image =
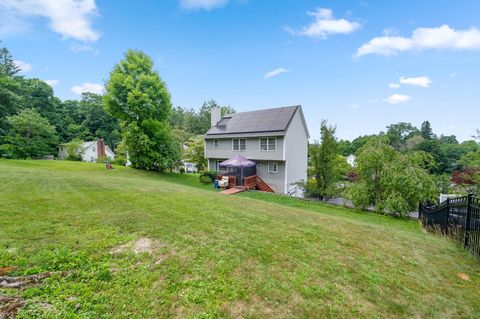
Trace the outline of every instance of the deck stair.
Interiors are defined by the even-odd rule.
[[[221,194],[230,195],[232,195],[245,191],[245,189],[246,188],[238,186],[240,187],[234,187],[230,188],[220,191]]]
[[[266,192],[270,192],[274,193],[274,190],[257,175],[256,177],[257,183],[257,188],[261,191]]]

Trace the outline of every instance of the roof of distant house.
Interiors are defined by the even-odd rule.
[[[236,113],[223,115],[221,119],[216,126],[212,127],[207,131],[206,135],[240,134],[251,133],[285,132],[287,129],[297,110],[302,107],[298,106],[291,106],[253,111]]]

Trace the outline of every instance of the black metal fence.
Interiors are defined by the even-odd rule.
[[[422,222],[423,226],[429,230],[439,231],[452,237],[463,244],[464,247],[477,257],[480,258],[480,199],[471,195],[448,199],[444,202],[438,205],[430,206],[420,203],[419,208],[419,218]]]

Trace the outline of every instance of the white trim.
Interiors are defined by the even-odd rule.
[[[237,151],[243,152],[248,150],[247,143],[247,138],[232,138],[232,151],[234,151],[239,152]],[[234,141],[237,140],[238,140],[238,145],[239,149],[237,150],[234,149]],[[241,148],[241,140],[245,140],[245,148],[243,151]]]
[[[269,161],[267,164],[267,169],[269,173],[278,173],[279,171],[279,167],[278,162],[274,161]],[[275,164],[276,168],[276,170],[270,170],[270,164]]]
[[[277,137],[259,137],[259,151],[264,152],[274,152],[278,150],[278,148]],[[266,139],[267,141],[267,148],[266,150],[262,150],[261,145],[261,141],[262,139]],[[275,141],[275,149],[273,150],[269,149],[270,141],[270,139],[274,139]]]

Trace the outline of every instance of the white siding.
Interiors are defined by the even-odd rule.
[[[285,136],[285,150],[286,168],[285,193],[294,188],[292,184],[307,179],[308,153],[308,136],[302,120],[301,112],[299,109],[295,114]],[[295,192],[294,196],[301,196],[300,192]]]

